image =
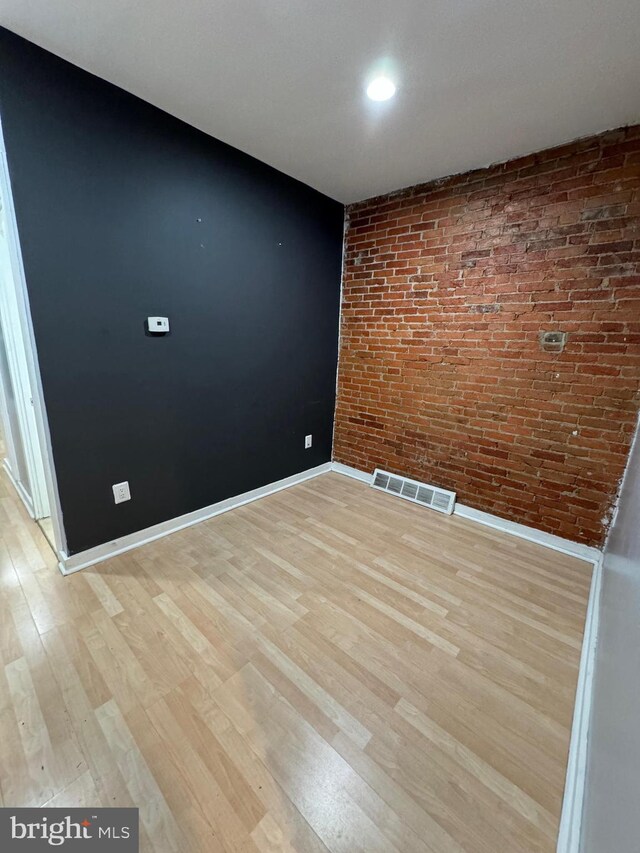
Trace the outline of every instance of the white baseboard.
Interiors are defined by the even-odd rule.
[[[472,508],[456,502],[453,514],[544,546],[596,564],[602,556],[599,549],[556,536],[534,528],[507,520],[495,515]],[[337,462],[331,462],[331,470],[368,484],[372,481],[372,474]]]
[[[372,475],[341,463],[335,462],[331,462],[331,470],[352,478],[370,484],[372,477]]]
[[[579,853],[582,821],[585,803],[585,789],[589,731],[593,690],[593,681],[601,608],[602,560],[598,560],[594,567],[587,611],[574,709],[570,745],[557,847],[557,853]]]
[[[579,543],[521,524],[472,508],[457,502],[454,509],[454,514],[487,526],[552,549],[596,564],[600,559],[602,553],[599,549]]]
[[[20,482],[16,480],[11,469],[8,459],[3,459],[3,467],[9,479],[14,487],[31,518],[35,520],[35,513],[32,500]]]
[[[158,524],[70,556],[60,551],[59,569],[65,575],[70,574],[190,526],[253,501],[331,471],[331,462],[327,463],[231,498],[216,503],[184,515]]]

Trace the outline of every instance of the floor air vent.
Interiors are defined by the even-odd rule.
[[[377,469],[375,469],[371,483],[371,486],[378,489],[447,514],[452,514],[456,496],[455,492],[448,491],[437,487],[424,484]]]

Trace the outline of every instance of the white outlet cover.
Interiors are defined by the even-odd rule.
[[[312,447],[312,435],[309,435],[305,436],[305,449],[308,449]]]
[[[117,504],[127,501],[131,499],[130,487],[128,481],[124,481],[124,482],[112,485],[112,489],[114,497],[114,502]]]

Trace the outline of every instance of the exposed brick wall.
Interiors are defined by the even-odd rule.
[[[369,472],[377,466],[457,491],[460,502],[582,543],[601,544],[630,445],[638,407],[640,382],[640,126],[615,131],[506,163],[352,205],[348,210],[334,459]],[[545,330],[569,332],[562,354],[543,353],[537,337]]]

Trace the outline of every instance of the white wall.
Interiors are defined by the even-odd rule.
[[[4,433],[5,449],[5,457],[14,480],[21,482],[26,491],[31,494],[27,468],[18,419],[15,396],[9,370],[7,352],[1,324],[0,321],[0,398],[0,416]]]
[[[2,325],[8,313],[0,310],[0,412],[5,444],[5,458],[13,478],[19,484],[30,499],[32,495],[28,469],[22,437],[18,411],[18,406],[9,363],[8,342]],[[0,196],[0,301],[11,285],[9,278],[11,274],[7,244],[5,213],[2,199]]]
[[[582,853],[638,853],[640,849],[640,440],[637,430],[619,500],[618,512],[606,546],[604,558],[600,632],[597,651],[586,789],[586,807],[583,824]]]

